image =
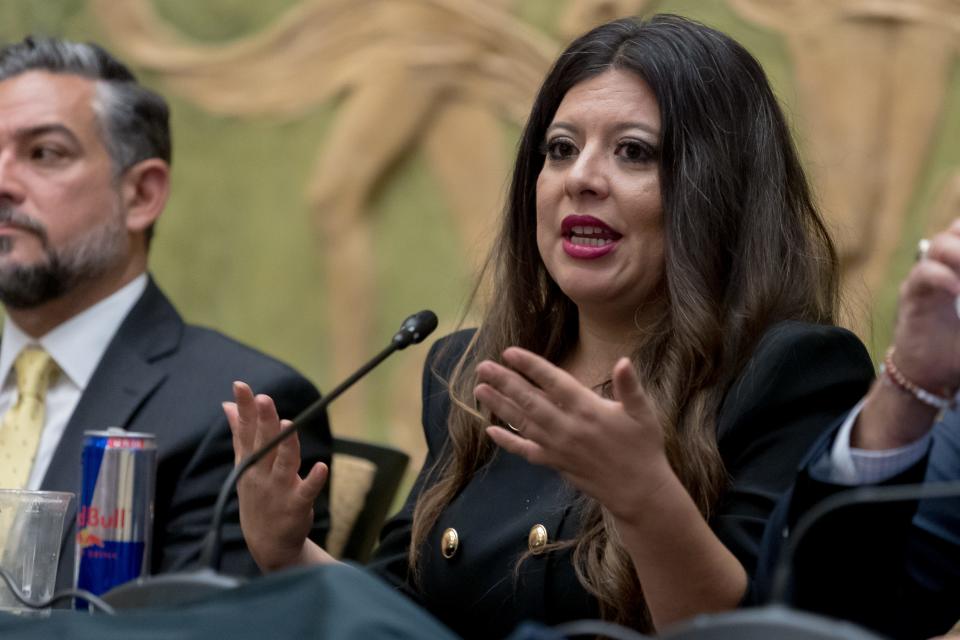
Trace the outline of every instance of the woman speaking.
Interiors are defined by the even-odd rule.
[[[838,278],[836,253],[812,198],[785,120],[760,65],[743,47],[722,33],[681,17],[660,14],[647,21],[626,18],[599,26],[574,42],[561,54],[540,88],[522,136],[500,231],[487,264],[493,292],[478,329],[455,333],[433,345],[423,375],[423,422],[429,454],[405,506],[385,527],[371,569],[410,595],[464,637],[502,637],[524,618],[551,624],[573,619],[601,617],[646,631],[704,612],[734,608],[745,593],[766,519],[810,444],[865,393],[874,371],[857,337],[835,326]],[[322,464],[301,480],[295,441],[251,469],[240,482],[241,520],[248,546],[263,570],[335,560],[307,538],[311,504],[327,478]],[[238,383],[235,402],[227,405],[238,460],[281,427],[269,399]]]

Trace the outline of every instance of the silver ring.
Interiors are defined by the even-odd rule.
[[[916,261],[918,262],[926,259],[930,248],[930,241],[926,238],[921,238],[918,242],[917,246]]]
[[[521,430],[516,427],[514,427],[511,423],[504,421],[504,424],[512,431],[518,434],[522,434]]]

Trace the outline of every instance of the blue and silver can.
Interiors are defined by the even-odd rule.
[[[78,588],[100,595],[121,584],[149,574],[153,517],[153,507],[157,457],[155,440],[152,434],[128,432],[112,428],[105,431],[86,431],[82,458],[82,480],[76,526],[76,583]]]

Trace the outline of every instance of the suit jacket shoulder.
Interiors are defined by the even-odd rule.
[[[717,420],[718,448],[731,481],[710,523],[718,536],[752,574],[756,565],[765,525],[778,500],[790,488],[802,459],[815,441],[855,404],[867,390],[873,377],[873,366],[864,346],[852,333],[837,327],[792,321],[776,324],[762,337],[752,356],[724,398]]]
[[[763,335],[751,357],[725,397],[718,417],[718,438],[723,439],[735,425],[745,420],[753,420],[771,409],[797,403],[812,393],[820,394],[824,388],[833,395],[849,384],[864,390],[864,382],[873,379],[873,366],[868,353],[860,340],[852,333],[839,327],[794,321],[789,321],[776,324]]]

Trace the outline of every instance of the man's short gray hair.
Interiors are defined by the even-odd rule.
[[[172,158],[172,149],[169,123],[169,107],[162,97],[138,83],[134,74],[122,63],[101,47],[91,43],[79,43],[61,39],[29,36],[22,41],[0,48],[0,82],[29,71],[45,71],[51,73],[79,75],[96,81],[96,90],[93,108],[100,126],[104,144],[110,156],[114,177],[117,178],[137,163],[152,158],[160,158],[170,165]],[[152,239],[154,228],[152,224],[145,234],[148,242]]]
[[[30,36],[20,42],[0,48],[0,81],[31,71],[78,75],[97,81],[96,98],[93,106],[103,133],[103,140],[111,158],[115,175],[118,176],[137,163],[150,158],[159,158],[170,164],[172,155],[168,105],[162,97],[141,85],[129,69],[100,46],[90,43],[81,43],[52,38]]]

